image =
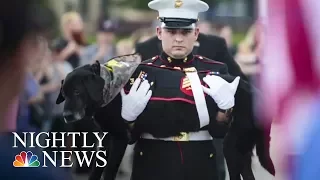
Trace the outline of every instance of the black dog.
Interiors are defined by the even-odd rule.
[[[118,96],[106,106],[102,107],[104,96],[103,90],[106,82],[100,75],[100,64],[87,65],[77,69],[70,73],[66,78],[56,103],[60,103],[65,100],[64,114],[66,121],[70,122],[81,119],[93,117],[102,130],[109,132],[109,141],[105,142],[105,146],[109,148],[108,160],[108,164],[105,170],[105,179],[114,179],[125,151],[126,147],[130,140],[128,133],[128,127],[124,120],[120,117],[121,111],[121,96]],[[224,140],[224,154],[226,159],[231,180],[240,180],[240,173],[244,180],[249,180],[254,179],[251,169],[251,164],[244,161],[245,157],[250,153],[256,144],[258,154],[261,165],[272,174],[274,174],[274,168],[268,152],[269,142],[265,143],[265,135],[263,129],[258,127],[254,122],[255,117],[252,108],[252,93],[249,85],[241,80],[236,95],[236,107],[234,113],[234,119]],[[102,173],[103,169],[94,168],[90,179],[99,179]],[[222,77],[230,82],[235,78],[230,76]]]
[[[103,101],[103,91],[105,83],[105,79],[101,78],[100,73],[101,65],[98,63],[91,65],[87,65],[78,68],[68,74],[64,81],[62,81],[62,85],[60,93],[57,99],[56,103],[59,104],[65,101],[63,115],[67,123],[73,122],[85,119],[87,120],[93,117],[97,124],[103,132],[109,132],[108,136],[105,140],[103,145],[108,148],[108,156],[107,158],[108,164],[105,169],[105,174],[104,179],[109,180],[115,179],[120,164],[128,143],[127,126],[124,121],[121,120],[119,107],[114,108],[112,102],[107,106],[101,108]],[[90,180],[99,180],[104,168],[97,168],[93,166],[93,172],[91,173]],[[113,112],[111,113],[104,113],[106,112]]]
[[[224,142],[223,149],[229,172],[230,180],[241,180],[241,175],[244,180],[255,180],[252,170],[251,165],[251,156],[254,146],[256,146],[256,151],[259,161],[263,168],[267,170],[270,174],[275,175],[275,171],[274,166],[270,157],[269,149],[270,135],[271,124],[264,124],[264,126],[258,123],[259,121],[255,115],[253,106],[254,99],[253,94],[258,95],[259,91],[244,81],[240,81],[239,86],[237,92],[235,96],[235,109],[233,112],[233,120],[228,132],[224,138]],[[225,80],[232,82],[233,78],[228,77],[224,77]]]

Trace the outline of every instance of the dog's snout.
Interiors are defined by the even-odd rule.
[[[63,114],[64,118],[65,116],[69,116],[72,115],[73,117],[73,113],[70,111],[64,111]]]
[[[64,114],[63,115],[65,123],[71,123],[75,121],[77,121],[77,120],[74,116],[74,114],[70,111],[66,111],[62,113]]]
[[[84,111],[76,112],[69,111],[65,111],[64,113],[63,111],[63,116],[66,123],[71,123],[77,121],[78,121],[84,118]]]

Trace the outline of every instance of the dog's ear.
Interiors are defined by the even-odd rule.
[[[101,103],[103,100],[103,90],[105,82],[104,79],[97,75],[92,75],[92,76],[83,82],[85,87],[88,94],[91,99],[92,100],[97,103]]]
[[[65,99],[62,94],[62,89],[64,80],[61,81],[61,86],[60,91],[58,97],[56,101],[56,104],[58,104],[62,103]]]
[[[95,74],[99,76],[100,76],[100,63],[101,62],[97,61],[95,63],[91,65],[91,67],[94,73]]]

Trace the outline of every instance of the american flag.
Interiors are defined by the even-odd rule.
[[[260,78],[258,82],[264,96],[263,101],[259,103],[259,112],[263,119],[273,119],[285,129],[283,133],[283,139],[278,139],[278,141],[286,141],[287,145],[286,153],[293,155],[298,158],[304,156],[307,149],[309,140],[307,135],[313,132],[320,117],[314,119],[314,110],[316,98],[319,93],[320,79],[320,52],[318,48],[320,47],[320,0],[259,0],[260,24],[263,28],[262,36],[263,48],[260,58],[262,63],[262,70]]]

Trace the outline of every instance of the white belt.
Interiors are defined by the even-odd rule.
[[[208,125],[210,120],[208,111],[204,94],[201,82],[196,69],[193,67],[189,68],[186,68],[185,71],[186,75],[188,78],[190,82],[195,102],[198,115],[200,122],[200,128],[204,127],[204,126]]]
[[[204,131],[193,132],[187,133],[182,131],[180,136],[169,137],[165,138],[156,138],[150,134],[146,133],[142,134],[141,137],[143,139],[161,140],[166,141],[202,141],[211,140],[213,139],[209,132],[206,130],[202,130]]]

